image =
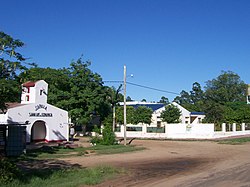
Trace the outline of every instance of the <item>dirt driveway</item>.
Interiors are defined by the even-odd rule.
[[[197,141],[168,141],[146,140],[134,140],[131,144],[146,147],[146,150],[130,153],[110,155],[77,157],[61,159],[72,164],[79,164],[84,167],[87,167],[99,165],[113,165],[113,166],[125,168],[128,172],[116,179],[102,183],[97,186],[141,186],[148,187],[155,186],[164,187],[168,186],[189,187],[214,186],[223,187],[248,186],[250,187],[250,143],[242,145],[231,145],[219,144],[215,142]]]

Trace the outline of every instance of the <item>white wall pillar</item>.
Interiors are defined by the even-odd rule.
[[[245,131],[245,123],[242,123],[241,126],[241,130],[244,131]]]
[[[147,133],[147,124],[142,124],[142,133],[145,134]]]
[[[236,132],[236,123],[233,123],[232,130],[234,132]]]
[[[222,123],[222,132],[226,132],[226,123]]]
[[[120,125],[120,132],[123,137],[124,134],[124,125]]]
[[[165,136],[167,139],[168,133],[168,127],[167,123],[164,123],[165,129]]]

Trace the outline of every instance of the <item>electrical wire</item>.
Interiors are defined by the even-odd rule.
[[[160,89],[147,86],[143,85],[130,82],[126,82],[127,84],[143,88],[152,90],[166,93],[170,94],[179,95],[181,94],[174,92]],[[123,83],[123,81],[114,81],[110,80],[108,81],[104,81],[102,82],[111,83]]]
[[[142,85],[129,82],[125,82],[128,84],[136,86],[143,88],[150,89],[156,91],[167,93],[172,94],[179,95],[181,94],[169,91],[164,90],[151,87]]]

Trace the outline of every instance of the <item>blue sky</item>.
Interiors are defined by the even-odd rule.
[[[37,63],[41,67],[49,67],[56,68],[69,67],[70,61],[78,59],[83,53],[83,58],[92,62],[91,69],[102,76],[103,80],[123,80],[123,67],[126,63],[128,74],[133,74],[135,78],[127,78],[130,82],[173,92],[179,93],[183,90],[190,91],[192,84],[197,81],[204,87],[206,81],[217,77],[221,72],[230,70],[238,74],[245,83],[250,83],[250,72],[248,68],[250,57],[250,0],[244,0],[112,0],[47,0],[39,1],[27,0],[23,1],[17,0],[2,0],[1,5],[1,13],[0,30],[25,42],[25,47],[20,51],[27,57],[31,57],[29,61]],[[164,96],[172,100],[176,95],[159,92],[128,85],[127,90],[127,95],[136,100],[159,101],[160,97]],[[116,84],[106,84],[110,86],[119,86]]]

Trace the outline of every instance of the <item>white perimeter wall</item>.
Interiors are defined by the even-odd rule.
[[[214,135],[214,124],[188,124],[190,125],[184,124],[167,124],[166,126],[166,130],[167,138],[175,138],[179,139],[186,138],[208,139],[213,137]]]
[[[134,138],[132,137],[141,138],[160,138],[181,139],[208,139],[213,138],[214,134],[215,134],[214,129],[214,124],[186,124],[171,124],[163,123],[164,126],[165,124],[165,133],[147,133],[147,127],[153,127],[145,124],[135,125],[127,125],[127,127],[142,127],[142,131],[127,131],[126,134],[128,138]],[[124,137],[124,127],[125,126],[121,125],[121,132],[117,132],[115,133],[117,137]]]

